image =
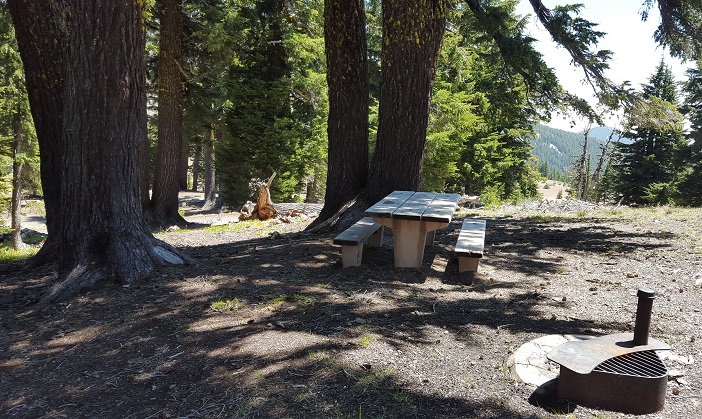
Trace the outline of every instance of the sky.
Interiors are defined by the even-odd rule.
[[[582,3],[581,17],[599,25],[595,29],[606,33],[596,48],[611,50],[613,54],[606,76],[617,84],[628,80],[632,87],[639,90],[642,84],[647,83],[649,77],[654,72],[662,57],[668,66],[670,66],[677,81],[683,81],[686,68],[695,65],[691,62],[682,63],[677,59],[673,58],[653,41],[653,34],[658,25],[660,19],[656,5],[650,10],[648,20],[643,23],[640,14],[644,0],[572,0],[566,1],[542,0],[545,6],[551,8],[556,5]],[[531,36],[539,41],[534,45],[543,54],[546,64],[555,69],[562,86],[570,92],[591,100],[591,105],[596,103],[592,95],[592,89],[582,83],[583,75],[582,70],[573,66],[569,54],[562,48],[557,48],[547,32],[534,16],[533,10],[528,0],[521,0],[517,8],[517,13],[523,15],[531,14],[528,30]],[[581,121],[571,128],[572,117],[565,118],[559,115],[554,115],[552,121],[545,125],[569,131],[581,132],[586,122]],[[611,118],[605,121],[608,126],[616,125],[617,118]]]

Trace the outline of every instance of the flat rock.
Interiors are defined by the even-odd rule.
[[[510,356],[505,365],[508,369],[512,378],[516,381],[538,387],[558,377],[560,369],[558,364],[548,360],[546,355],[554,348],[564,343],[571,341],[590,339],[593,336],[579,335],[567,335],[555,334],[541,337],[528,342],[522,345]]]

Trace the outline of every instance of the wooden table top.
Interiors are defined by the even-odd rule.
[[[450,223],[459,199],[459,194],[434,193],[430,192],[394,191],[364,212],[366,216],[377,218],[393,218],[417,221],[431,222]]]

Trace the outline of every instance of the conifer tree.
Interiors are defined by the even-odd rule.
[[[12,235],[12,246],[16,249],[23,246],[21,238],[21,201],[24,191],[30,187],[35,191],[39,188],[37,176],[38,168],[38,145],[31,115],[21,62],[10,16],[5,5],[0,5],[0,164],[0,193],[10,189],[10,208]]]
[[[685,146],[681,118],[678,123],[669,123],[670,115],[639,114],[640,109],[630,109],[624,137],[632,139],[632,143],[617,143],[616,159],[613,163],[613,177],[612,184],[615,192],[622,197],[624,202],[636,204],[662,204],[673,203],[679,192],[677,188],[678,176]],[[668,109],[670,114],[676,114],[678,95],[674,78],[671,69],[661,60],[655,71],[649,78],[648,83],[642,86],[642,93],[648,100],[660,103],[659,109]]]
[[[687,205],[702,206],[702,73],[700,69],[700,63],[698,62],[697,67],[687,70],[687,79],[683,86],[684,91],[686,94],[684,102],[684,109],[690,122],[690,128],[688,139],[687,152],[685,156],[681,176],[680,189],[682,193],[679,199],[679,203]]]

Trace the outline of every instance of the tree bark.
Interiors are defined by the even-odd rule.
[[[332,216],[347,202],[355,197],[366,184],[368,172],[368,72],[364,0],[326,0],[324,9],[325,25],[325,49],[327,61],[327,77],[329,96],[328,137],[328,166],[327,183],[324,206],[313,226]]]
[[[21,160],[21,156],[23,152],[24,140],[21,128],[21,114],[18,108],[13,119],[14,142],[13,153],[13,172],[12,185],[11,208],[11,226],[12,230],[11,237],[13,249],[17,250],[25,247],[21,235],[22,226],[21,211],[22,189],[22,173],[23,165]]]
[[[13,15],[17,27],[32,23],[36,32],[28,37],[55,36],[48,41],[57,51],[56,60],[49,63],[39,57],[40,49],[20,49],[28,79],[35,79],[50,75],[57,80],[46,80],[42,88],[51,88],[57,83],[63,87],[57,91],[48,90],[58,95],[62,116],[60,137],[52,136],[40,154],[43,167],[46,159],[55,164],[62,175],[46,181],[44,188],[60,191],[60,199],[54,203],[58,222],[49,234],[56,234],[61,245],[56,254],[59,264],[59,281],[44,298],[44,303],[64,300],[100,280],[112,278],[126,284],[132,283],[147,275],[159,264],[185,262],[175,249],[154,239],[146,224],[140,202],[140,179],[142,159],[140,144],[146,136],[144,58],[145,37],[141,25],[143,11],[138,0],[67,0],[50,2],[16,0]],[[36,122],[50,117],[54,111],[42,100],[52,103],[55,98],[38,88],[39,100],[31,103]],[[44,62],[52,67],[37,74],[37,68],[27,66],[31,62]]]
[[[178,212],[178,193],[180,189],[181,157],[183,146],[183,123],[184,79],[182,71],[182,44],[184,16],[180,0],[159,0],[160,35],[158,65],[158,137],[153,190],[151,200],[151,220],[152,226],[184,225],[186,222]]]
[[[445,29],[447,0],[408,0],[402,2],[383,0],[383,36],[379,120],[376,148],[362,205],[375,202],[394,190],[417,190],[420,182],[422,160],[426,139],[431,95],[441,43]]]
[[[317,201],[316,191],[317,185],[317,178],[318,177],[314,176],[311,181],[308,182],[306,186],[306,190],[305,203],[316,203]]]
[[[28,266],[35,266],[56,261],[58,248],[62,246],[59,233],[61,221],[60,215],[61,191],[60,186],[64,171],[61,159],[63,123],[64,58],[61,53],[60,45],[64,42],[64,35],[57,26],[58,18],[55,14],[56,10],[43,0],[8,0],[8,5],[13,21],[20,54],[25,71],[25,81],[39,146],[40,158],[40,173],[44,198],[48,238],[36,256],[29,261]]]
[[[215,162],[215,141],[216,137],[215,130],[211,128],[209,139],[205,141],[203,146],[204,150],[204,199],[205,201],[202,208],[204,210],[211,210],[215,209],[217,204],[215,187],[216,183]]]
[[[195,151],[193,160],[192,177],[193,181],[192,182],[192,187],[191,192],[197,192],[199,184],[199,179],[201,171],[200,163],[202,151],[202,144],[198,142],[195,145]]]
[[[182,191],[188,191],[188,178],[189,164],[190,150],[188,144],[184,141],[182,141],[181,160],[180,173],[179,180],[179,189]]]

